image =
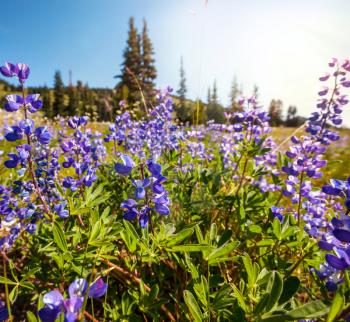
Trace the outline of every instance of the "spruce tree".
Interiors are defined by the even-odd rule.
[[[63,115],[65,111],[64,98],[64,92],[65,94],[64,86],[61,75],[60,71],[56,71],[54,77],[54,96],[53,109],[52,116]]]
[[[219,103],[218,97],[216,79],[214,82],[212,94],[210,99],[210,103],[208,104],[207,113],[207,117],[209,121],[213,120],[217,123],[224,123],[225,120],[223,108]]]
[[[67,108],[67,112],[66,114],[70,116],[77,115],[79,115],[79,94],[77,88],[73,86],[69,86],[68,91],[69,103]]]
[[[281,100],[277,100],[273,99],[270,104],[269,108],[270,124],[272,126],[279,126],[283,124],[282,116],[283,108],[283,103]]]
[[[138,80],[140,83],[141,75],[142,60],[141,55],[141,40],[136,28],[134,25],[134,19],[132,16],[129,20],[129,29],[128,34],[127,45],[125,49],[123,54],[124,58],[122,65],[121,75],[119,76],[120,80],[118,86],[118,91],[120,95],[120,99],[127,99],[130,105],[134,104],[140,100],[140,93],[137,82]]]
[[[229,97],[230,99],[230,107],[231,111],[235,112],[240,111],[243,109],[241,105],[238,104],[238,99],[241,94],[241,92],[239,88],[236,76],[235,76],[232,82],[231,89]]]
[[[179,97],[179,101],[177,105],[176,111],[177,117],[181,122],[186,122],[190,120],[191,116],[191,111],[186,101],[187,88],[186,85],[186,78],[183,63],[183,59],[181,56],[180,67],[180,79],[179,88],[177,92],[177,93]]]
[[[157,76],[157,73],[155,65],[154,52],[152,43],[150,38],[148,34],[148,29],[146,20],[144,18],[143,22],[142,39],[142,48],[141,57],[142,61],[141,68],[141,79],[140,83],[143,93],[145,97],[146,101],[154,101],[155,84],[154,82]]]
[[[252,107],[257,108],[259,107],[258,98],[259,100],[259,87],[255,84],[253,88],[253,91],[252,96],[255,98],[256,104]]]

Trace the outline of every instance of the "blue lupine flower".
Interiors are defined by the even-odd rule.
[[[121,163],[117,163],[115,164],[115,168],[116,172],[122,175],[129,175],[134,167],[135,165],[132,159],[127,155],[123,155],[125,154],[121,155],[121,158],[123,162],[123,164]]]
[[[17,140],[21,140],[23,137],[23,133],[22,129],[18,126],[10,126],[5,129],[5,134],[4,136],[8,141],[13,142]]]
[[[101,297],[106,293],[108,285],[107,284],[106,282],[105,284],[103,280],[100,276],[94,283],[90,285],[89,293],[89,297],[92,298],[97,298]]]
[[[38,127],[35,131],[35,135],[40,143],[46,145],[50,143],[51,138],[51,134],[46,126],[42,127]]]
[[[151,179],[147,178],[143,180],[132,180],[133,185],[136,187],[135,191],[135,195],[136,199],[142,199],[145,197],[146,193],[146,192],[145,188],[150,185],[150,180]]]

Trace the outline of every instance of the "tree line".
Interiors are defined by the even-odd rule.
[[[130,17],[128,24],[128,35],[119,74],[114,77],[118,80],[114,89],[104,88],[91,88],[79,80],[74,85],[70,79],[68,86],[64,84],[60,70],[55,72],[53,89],[46,86],[29,89],[41,94],[43,102],[43,111],[48,118],[53,118],[59,116],[87,115],[94,121],[112,121],[117,114],[127,110],[135,119],[146,115],[147,110],[151,109],[155,103],[155,95],[157,71],[155,63],[153,44],[150,37],[146,20],[144,18],[141,32],[136,28],[134,18]],[[176,116],[180,123],[187,124],[203,124],[210,120],[220,123],[226,122],[224,112],[237,112],[243,108],[237,103],[242,93],[242,89],[238,84],[236,76],[233,80],[229,96],[230,101],[229,106],[223,106],[219,101],[217,83],[214,79],[213,86],[208,88],[208,93],[206,103],[199,99],[195,101],[188,98],[187,82],[183,59],[181,56],[179,73],[180,79],[178,89],[174,95],[175,111]],[[297,126],[305,120],[297,114],[297,109],[294,105],[288,107],[286,119],[283,115],[283,104],[281,100],[274,99],[270,102],[269,111],[272,126]],[[258,100],[259,96],[259,88],[255,85],[251,94]],[[12,86],[1,80],[5,91]],[[126,104],[119,104],[122,100]]]

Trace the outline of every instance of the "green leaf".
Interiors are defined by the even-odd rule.
[[[262,228],[260,226],[256,225],[250,225],[248,228],[249,231],[253,233],[260,234],[262,233]]]
[[[336,318],[338,314],[341,310],[343,308],[344,302],[344,296],[338,291],[334,297],[329,312],[327,319],[327,322],[333,322]]]
[[[320,300],[315,300],[317,301],[310,302],[287,313],[288,317],[291,319],[314,318],[317,317],[324,315],[328,312],[329,308]]]
[[[275,236],[276,236],[278,240],[279,239],[281,238],[281,224],[278,218],[275,218],[272,225],[273,227],[273,232]]]
[[[277,305],[279,299],[282,293],[283,285],[282,277],[280,275],[277,271],[274,271],[271,276],[269,282],[267,286],[267,292],[269,293],[269,297],[268,301],[266,305],[266,310],[267,312],[271,310],[275,305]]]
[[[90,244],[92,242],[97,239],[100,234],[101,230],[101,223],[102,222],[98,221],[93,225],[91,232],[88,243]]]
[[[213,248],[213,246],[198,244],[188,244],[186,245],[182,245],[174,246],[170,248],[167,248],[168,251],[181,252],[192,252],[207,251],[211,251]]]
[[[69,249],[67,249],[67,244],[64,233],[60,225],[56,220],[53,225],[53,232],[54,240],[57,246],[64,252],[65,252]]]
[[[230,284],[234,292],[234,297],[236,298],[241,309],[246,312],[249,312],[249,309],[245,302],[245,299],[243,295],[239,289],[233,284]]]
[[[232,230],[226,230],[221,236],[219,241],[218,242],[218,247],[222,246],[224,244],[229,240],[230,240],[231,237],[233,233]]]
[[[217,233],[217,225],[214,223],[213,223],[210,228],[210,241],[214,241],[216,239]]]
[[[225,244],[220,247],[215,249],[210,253],[208,258],[209,264],[211,264],[215,263],[215,259],[219,258],[217,257],[222,257],[227,255],[239,246],[239,241],[235,241],[230,243]]]
[[[129,236],[131,237],[131,236],[137,241],[139,240],[139,236],[135,228],[129,221],[125,220],[122,222],[124,222],[124,226]]]
[[[300,285],[300,281],[297,277],[293,276],[290,276],[284,281],[283,286],[283,290],[279,300],[278,303],[280,305],[287,302],[287,301],[291,299],[298,290]]]
[[[180,242],[193,234],[194,228],[186,228],[184,229],[178,233],[169,237],[168,236],[167,246],[172,246],[177,244],[180,243]]]
[[[27,310],[27,314],[26,312],[28,322],[36,322],[38,321],[36,317],[32,312],[28,311]]]
[[[248,281],[249,287],[253,287],[256,282],[260,269],[258,264],[256,263],[253,264],[248,254],[246,254],[246,255],[242,257],[243,261],[248,277]]]
[[[155,300],[157,298],[159,291],[159,287],[156,283],[155,285],[153,285],[149,293],[149,296],[151,300]]]
[[[19,283],[14,282],[7,278],[0,276],[0,284],[16,285]]]
[[[203,321],[203,315],[196,300],[194,296],[190,291],[186,290],[183,292],[184,300],[194,320],[194,321],[199,322]]]

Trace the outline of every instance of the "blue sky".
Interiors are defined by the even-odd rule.
[[[350,56],[350,39],[348,35],[350,28],[350,0],[298,0],[290,1],[268,0],[208,0],[207,5],[205,0],[48,0],[13,0],[2,3],[2,17],[0,23],[0,61],[27,62],[31,67],[32,72],[29,85],[52,85],[54,70],[61,70],[65,83],[68,83],[68,71],[72,69],[74,81],[80,79],[92,86],[113,87],[116,81],[113,77],[119,71],[127,34],[127,23],[130,16],[134,16],[137,26],[141,28],[143,18],[147,19],[156,54],[156,63],[158,71],[157,86],[170,85],[177,89],[179,81],[179,62],[182,54],[188,80],[189,94],[191,98],[201,97],[205,100],[208,86],[217,80],[221,102],[226,105],[232,80],[235,74],[247,95],[251,93],[254,83],[259,86],[261,103],[267,105],[272,98],[282,98],[286,107],[291,104],[297,105],[301,114],[306,115],[313,110],[318,90],[318,77],[327,70],[327,62],[332,57],[346,58]],[[350,113],[346,112],[344,116],[350,120]]]

